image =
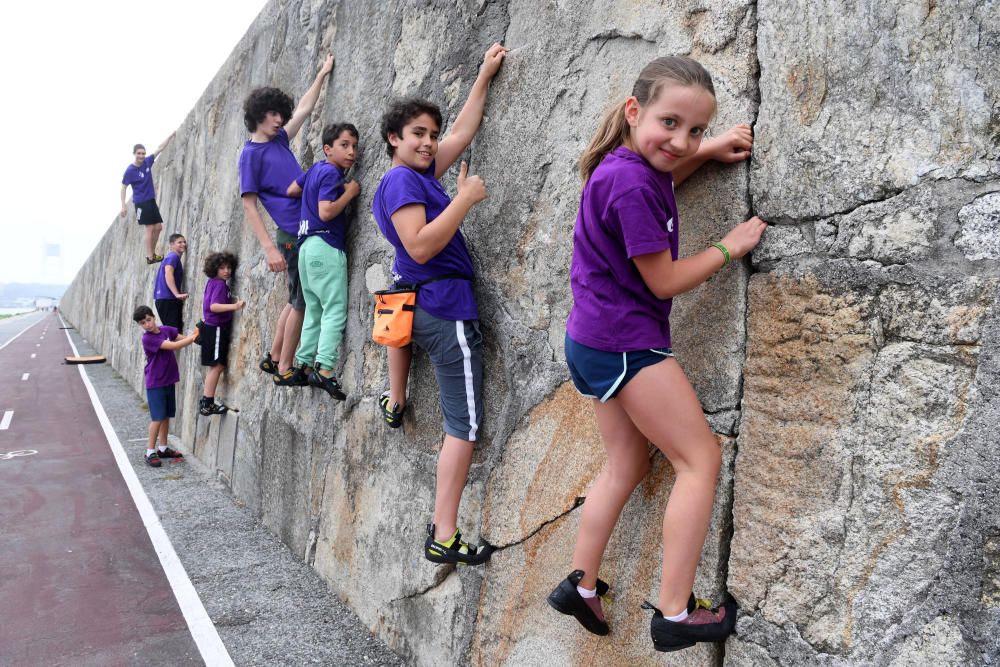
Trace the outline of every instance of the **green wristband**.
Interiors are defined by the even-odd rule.
[[[731,260],[731,256],[727,248],[723,244],[719,242],[711,243],[711,247],[715,247],[723,254],[724,258],[724,262],[723,267],[729,264]]]

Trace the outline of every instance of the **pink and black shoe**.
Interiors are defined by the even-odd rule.
[[[580,581],[584,575],[584,570],[574,570],[548,595],[548,603],[552,608],[561,613],[574,616],[585,629],[594,634],[603,636],[609,634],[610,630],[602,609],[601,598],[607,594],[610,588],[608,584],[601,579],[597,580],[597,595],[592,598],[584,598],[577,590]]]
[[[730,600],[720,607],[711,607],[710,601],[695,599],[692,594],[688,604],[688,616],[682,621],[676,622],[667,620],[660,610],[647,601],[642,604],[642,608],[654,611],[650,627],[651,636],[655,650],[662,652],[669,652],[688,648],[699,642],[714,642],[723,641],[734,631],[737,618],[737,607],[735,602]]]

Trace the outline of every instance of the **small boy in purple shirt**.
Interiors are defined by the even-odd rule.
[[[228,351],[231,335],[233,313],[245,307],[245,301],[239,300],[234,303],[227,282],[235,272],[238,262],[237,256],[224,251],[209,254],[205,261],[204,272],[210,278],[206,284],[203,303],[203,321],[198,324],[201,335],[201,365],[210,367],[206,374],[203,395],[200,400],[199,413],[204,416],[228,412],[227,406],[215,403],[214,399],[218,382],[228,362]]]
[[[122,178],[120,216],[124,218],[127,214],[126,199],[126,189],[132,187],[132,198],[136,208],[136,220],[138,224],[145,227],[146,264],[152,264],[163,260],[163,256],[156,254],[156,247],[162,228],[162,218],[155,199],[155,191],[152,174],[152,168],[156,157],[173,137],[173,133],[157,148],[154,153],[147,156],[145,147],[141,144],[136,144],[133,149],[134,162],[127,167]]]
[[[176,403],[174,386],[179,380],[179,372],[174,351],[190,345],[197,337],[197,332],[182,337],[176,328],[164,325],[158,325],[151,309],[143,304],[133,312],[133,320],[140,325],[145,332],[142,337],[142,344],[146,357],[144,377],[151,422],[149,428],[149,436],[145,459],[146,463],[152,467],[160,467],[162,458],[182,459],[183,455],[167,446],[167,437],[169,430],[169,420],[175,416]],[[161,444],[156,448],[157,437]]]

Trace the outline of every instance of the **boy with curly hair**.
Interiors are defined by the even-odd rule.
[[[199,413],[204,416],[228,412],[227,406],[215,403],[214,399],[218,382],[228,362],[228,350],[230,342],[233,314],[245,307],[245,301],[241,300],[233,302],[228,283],[237,268],[238,260],[234,254],[227,252],[214,252],[207,257],[204,264],[204,273],[210,278],[206,284],[203,303],[203,321],[199,323],[202,365],[210,367],[206,374],[203,395],[200,400]]]
[[[293,99],[279,89],[269,87],[253,90],[244,103],[245,125],[251,136],[245,145],[239,159],[240,191],[246,220],[265,252],[268,268],[272,272],[287,271],[289,300],[279,316],[271,348],[258,365],[262,371],[273,374],[276,385],[292,385],[292,364],[301,328],[305,303],[299,280],[297,237],[300,218],[300,200],[287,196],[287,187],[304,173],[289,145],[315,107],[323,82],[334,67],[334,57],[328,54],[312,84],[293,111]],[[278,227],[273,240],[268,234],[257,206],[258,199]]]

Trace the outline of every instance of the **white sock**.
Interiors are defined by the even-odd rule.
[[[673,622],[680,622],[685,620],[689,615],[688,611],[685,609],[679,614],[675,616],[664,616],[665,620]]]
[[[161,453],[165,451],[166,451],[167,447],[166,445],[162,445],[158,447],[158,451]]]
[[[577,592],[585,599],[593,598],[596,597],[596,589],[587,589],[583,587],[578,585],[577,588]]]
[[[148,456],[154,452],[154,449],[150,448],[147,448],[146,453],[147,457]]]

